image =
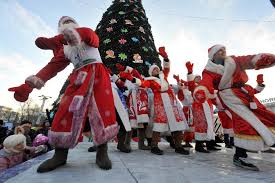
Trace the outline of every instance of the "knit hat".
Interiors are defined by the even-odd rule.
[[[225,48],[225,46],[223,45],[218,44],[216,45],[215,45],[208,49],[208,56],[210,60],[212,60],[214,56],[220,49]]]
[[[156,65],[151,65],[148,72],[151,77],[152,75],[152,73],[155,68],[158,68],[160,71],[160,68]]]

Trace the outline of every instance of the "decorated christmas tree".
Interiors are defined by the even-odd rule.
[[[148,22],[141,0],[114,0],[112,4],[103,15],[102,19],[98,25],[96,31],[100,39],[100,45],[99,50],[104,64],[108,67],[115,73],[117,73],[115,66],[116,62],[126,66],[130,66],[136,69],[145,76],[148,76],[148,69],[151,64],[156,64],[160,67],[160,62],[158,54],[155,46],[154,41],[151,30],[151,27]]]

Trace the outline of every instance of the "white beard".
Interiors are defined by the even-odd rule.
[[[73,28],[74,29],[79,27],[80,26],[76,23],[70,22],[72,23],[67,24],[63,24],[59,27],[58,28],[58,33],[61,34],[62,34],[63,31],[68,28]]]

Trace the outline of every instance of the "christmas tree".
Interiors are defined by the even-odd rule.
[[[151,30],[151,27],[148,22],[148,18],[146,16],[145,11],[142,5],[141,0],[114,0],[112,4],[103,15],[102,19],[98,25],[96,31],[100,39],[100,45],[99,50],[104,64],[108,67],[115,73],[117,73],[115,65],[117,63],[135,68],[144,76],[148,76],[148,69],[152,64],[156,64],[161,68],[161,63],[159,59],[158,53],[154,44],[154,41]]]

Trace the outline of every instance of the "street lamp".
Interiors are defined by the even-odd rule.
[[[40,97],[42,101],[42,106],[41,104],[39,115],[36,122],[37,125],[40,124],[40,121],[43,114],[43,110],[46,100],[51,98],[53,97],[42,95],[40,96],[38,97]]]

